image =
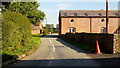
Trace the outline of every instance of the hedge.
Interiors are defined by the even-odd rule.
[[[29,46],[31,46],[31,37],[32,39],[31,34],[31,24],[27,17],[23,15],[20,13],[13,12],[9,11],[6,11],[2,13],[2,45],[3,47],[2,52],[3,54],[12,55],[19,55],[25,53],[29,50]]]

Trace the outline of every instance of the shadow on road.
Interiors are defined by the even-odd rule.
[[[46,35],[41,38],[57,38],[59,36],[56,34],[54,35]]]
[[[66,46],[78,52],[79,53],[89,53],[91,52],[87,52],[79,49],[75,47],[70,44],[65,42],[66,41],[61,40],[58,35],[48,35],[41,37],[44,38],[58,38],[55,40]]]
[[[48,60],[22,60],[17,63],[17,65],[8,66],[4,67],[7,68],[12,67],[10,68],[20,67],[21,66],[23,68],[29,68],[27,67],[31,68],[31,66],[37,66],[33,68],[39,67],[46,66],[74,66],[72,67],[77,66],[83,66],[83,67],[87,66],[91,66],[96,67],[96,66],[101,68],[105,66],[111,66],[109,67],[114,66],[116,68],[116,65],[118,67],[120,63],[120,58],[105,58],[107,59],[103,58],[105,59],[101,58],[103,59],[58,59],[50,60],[52,59]]]

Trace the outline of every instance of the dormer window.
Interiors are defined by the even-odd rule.
[[[84,12],[85,16],[89,16],[87,15],[89,14],[85,13]]]
[[[77,16],[77,13],[74,13],[74,16]]]
[[[100,13],[97,14],[101,17],[102,17],[102,14]]]
[[[114,14],[117,16],[119,16],[119,14],[117,13]]]
[[[67,13],[64,13],[64,16],[67,16]]]

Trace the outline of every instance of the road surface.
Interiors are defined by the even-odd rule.
[[[41,42],[40,46],[36,52],[31,55],[26,57],[23,59],[12,65],[10,66],[100,66],[98,67],[105,66],[114,66],[119,65],[118,62],[118,60],[120,60],[119,58],[101,59],[94,59],[91,57],[90,57],[83,52],[85,51],[80,50],[65,42],[58,38],[57,39],[57,35],[48,35],[46,36],[45,36],[41,38]]]

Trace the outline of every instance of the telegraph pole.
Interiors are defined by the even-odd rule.
[[[108,33],[108,0],[106,0],[106,33]]]

